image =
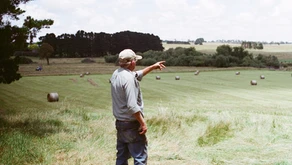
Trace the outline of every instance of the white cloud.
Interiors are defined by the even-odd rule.
[[[118,0],[117,4],[119,5],[117,6],[128,7],[132,7],[134,3],[134,0]]]
[[[288,0],[259,0],[255,1],[249,0],[243,0],[235,2],[231,0],[129,0],[109,0],[105,1],[87,0],[78,1],[76,0],[40,0],[30,2],[22,6],[26,11],[25,15],[30,15],[37,19],[45,19],[49,18],[54,20],[54,25],[49,29],[43,29],[39,35],[45,35],[45,33],[54,33],[57,35],[64,33],[70,33],[74,34],[79,30],[113,33],[128,30],[157,35],[162,39],[175,39],[180,40],[195,39],[199,37],[203,37],[207,40],[228,39],[254,40],[259,41],[267,40],[268,41],[292,41],[292,35],[289,30],[292,28],[292,11],[290,8],[292,1]]]
[[[46,11],[46,9],[41,6],[37,5],[38,4],[35,4],[31,5],[24,5],[20,7],[25,10],[24,16],[33,16],[33,18],[38,19],[44,19],[53,18],[57,18],[57,15],[53,13]]]

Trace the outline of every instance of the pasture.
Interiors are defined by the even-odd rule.
[[[224,70],[187,67],[169,67],[162,71],[155,71],[144,77],[141,83],[145,106],[145,117],[148,124],[149,158],[149,165],[188,165],[192,164],[197,165],[219,164],[238,165],[254,164],[261,165],[285,165],[292,164],[292,106],[291,102],[292,84],[291,72],[283,71],[272,71],[264,69],[234,68]],[[72,164],[87,165],[91,164],[104,165],[112,165],[115,161],[115,146],[116,140],[114,124],[111,108],[110,85],[108,81],[115,66],[104,64],[76,64],[66,61],[62,63],[54,63],[50,66],[44,66],[44,71],[39,72],[33,71],[37,64],[20,66],[20,71],[25,76],[19,80],[8,85],[0,84],[0,165],[31,164],[63,165]],[[59,93],[59,102],[47,102],[47,94],[51,92]],[[79,77],[80,72],[90,71],[90,75]],[[257,80],[257,86],[250,85],[251,80]],[[200,75],[193,75],[197,68],[201,70]],[[235,71],[240,71],[240,75],[235,75]],[[265,79],[260,79],[260,75],[265,75]],[[180,76],[180,80],[175,80],[175,76]],[[160,81],[154,78],[159,75]],[[55,68],[60,67],[61,71]],[[91,81],[98,85],[93,85]],[[133,164],[132,159],[129,164]]]
[[[281,45],[275,44],[264,44],[264,49],[260,50],[252,49],[245,49],[249,52],[254,54],[255,55],[261,54],[264,55],[273,55],[277,57],[278,57],[279,61],[292,63],[291,62],[292,60],[292,45],[290,44],[279,44]],[[240,44],[228,43],[205,43],[202,45],[196,45],[192,44],[188,45],[184,44],[169,44],[163,43],[163,47],[167,50],[171,48],[181,47],[186,48],[191,47],[195,47],[196,50],[201,52],[209,54],[213,54],[215,53],[218,46],[223,45],[229,45],[232,47],[237,47],[241,46]]]

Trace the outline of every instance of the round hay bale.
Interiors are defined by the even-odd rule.
[[[240,75],[240,72],[237,72],[234,74],[239,75]]]
[[[54,102],[59,101],[59,97],[58,93],[49,93],[48,92],[47,97],[48,102]]]
[[[257,85],[257,81],[255,80],[251,80],[250,83],[252,85]]]
[[[198,70],[193,74],[195,75],[199,75],[200,71]]]
[[[265,77],[266,76],[262,75],[261,74],[260,79],[265,79]]]
[[[180,80],[180,77],[179,76],[175,76],[175,80]]]
[[[84,74],[80,74],[81,79],[83,76],[84,78]]]
[[[160,80],[162,78],[160,76],[156,76],[156,80]]]

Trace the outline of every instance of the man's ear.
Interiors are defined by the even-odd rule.
[[[134,60],[131,60],[131,64],[133,64]]]

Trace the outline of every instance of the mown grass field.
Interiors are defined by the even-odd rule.
[[[292,164],[292,106],[291,102],[292,84],[291,72],[285,71],[272,71],[264,69],[236,68],[221,70],[210,68],[178,67],[169,67],[161,72],[155,71],[144,77],[141,84],[145,105],[145,115],[149,130],[147,134],[149,142],[149,165],[156,165],[202,165],[217,164],[244,165],[248,164],[267,165],[287,165]],[[115,148],[116,140],[114,124],[111,108],[110,85],[108,81],[115,66],[100,63],[90,64],[79,64],[80,59],[73,59],[61,62],[52,60],[52,64],[48,66],[44,65],[44,70],[40,72],[34,71],[36,64],[20,66],[20,71],[24,76],[20,80],[8,85],[0,84],[0,165],[28,164],[59,165],[75,164],[86,165],[92,164],[103,165],[112,165],[115,161]],[[47,102],[47,94],[51,92],[57,92],[59,96],[59,102]],[[92,74],[80,78],[78,74],[88,71]],[[258,82],[257,86],[249,85],[252,78]],[[201,69],[200,75],[193,75],[196,69]],[[235,71],[240,71],[241,75],[235,75]],[[158,74],[162,80],[154,79]],[[260,75],[265,75],[266,79],[260,79]],[[175,80],[175,76],[180,76],[180,80]],[[89,81],[93,82],[98,85],[93,85]],[[133,164],[132,159],[129,164]]]
[[[145,104],[146,118],[149,129],[147,134],[149,142],[149,165],[183,165],[196,164],[200,165],[219,164],[228,164],[287,165],[292,164],[292,126],[291,97],[292,77],[290,71],[273,71],[265,69],[243,68],[222,68],[168,67],[162,71],[155,71],[145,77],[141,83]],[[114,120],[111,111],[110,85],[108,81],[112,72],[118,67],[111,64],[105,64],[103,59],[96,58],[97,63],[89,64],[83,64],[79,58],[63,59],[50,59],[51,65],[47,66],[45,61],[34,58],[35,63],[28,65],[20,65],[19,70],[23,76],[20,80],[8,85],[0,84],[0,165],[36,164],[51,165],[60,165],[74,164],[87,165],[91,164],[104,165],[112,165],[115,161],[115,135]],[[268,54],[275,55],[282,61],[292,59],[290,47],[286,47],[272,46],[263,50]],[[196,50],[213,53],[218,45],[214,44],[196,46]],[[59,102],[47,102],[47,94],[51,92],[57,92],[59,96]],[[257,80],[258,86],[250,86],[251,79]],[[43,65],[44,70],[39,72],[34,70],[39,65]],[[91,72],[82,78],[78,75],[86,72]],[[201,70],[200,74],[196,76],[193,73],[197,70]],[[154,80],[157,75],[161,76],[161,80]],[[241,75],[235,75],[235,71],[240,71]],[[266,79],[260,79],[260,75],[265,75]],[[180,80],[175,80],[175,76],[180,76]],[[176,45],[163,45],[170,48]],[[138,65],[137,69],[143,68]],[[129,164],[133,164],[132,159]]]

